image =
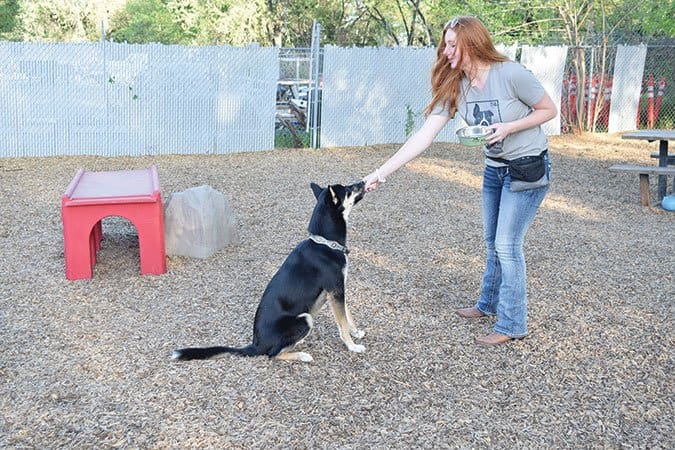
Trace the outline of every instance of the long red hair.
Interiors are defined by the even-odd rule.
[[[468,16],[460,16],[450,22],[444,27],[436,53],[436,59],[432,68],[431,81],[432,98],[424,113],[429,115],[436,105],[440,105],[446,108],[452,118],[457,110],[457,101],[460,94],[461,79],[466,75],[461,68],[463,56],[468,55],[473,63],[491,63],[508,61],[509,59],[498,52],[494,46],[490,34],[481,21],[474,17]],[[460,51],[461,56],[457,68],[453,69],[448,59],[444,54],[446,47],[445,36],[454,21],[452,29],[456,34],[456,51]]]

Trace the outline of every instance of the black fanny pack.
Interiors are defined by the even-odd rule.
[[[545,150],[537,156],[524,156],[513,160],[509,160],[487,156],[491,160],[507,165],[509,174],[511,178],[511,190],[515,192],[545,186],[549,183],[546,167],[545,156],[548,150]]]

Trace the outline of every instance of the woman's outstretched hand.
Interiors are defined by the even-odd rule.
[[[379,172],[376,170],[365,177],[363,180],[365,183],[365,192],[371,192],[377,189],[380,183],[385,181],[380,178]]]

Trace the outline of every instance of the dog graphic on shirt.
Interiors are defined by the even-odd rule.
[[[474,107],[473,113],[474,121],[474,125],[487,126],[491,125],[494,122],[492,121],[494,114],[491,110],[481,110],[479,105],[477,102]]]
[[[474,123],[473,125],[488,126],[492,125],[495,115],[499,116],[499,107],[497,101],[492,101],[488,102],[480,102],[485,109],[481,109],[481,106],[478,101],[474,103],[473,113]],[[489,154],[498,154],[502,152],[503,143],[500,141],[490,145],[486,145]],[[489,108],[493,105],[494,110]]]

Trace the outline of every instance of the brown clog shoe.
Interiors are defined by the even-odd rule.
[[[486,336],[475,338],[475,343],[479,345],[488,346],[494,346],[506,343],[510,341],[518,339],[523,339],[521,338],[513,338],[502,334],[497,332],[493,332]]]
[[[455,313],[461,317],[464,318],[477,318],[486,317],[486,315],[482,313],[482,312],[475,307],[468,307],[470,308],[465,308],[456,310]]]

